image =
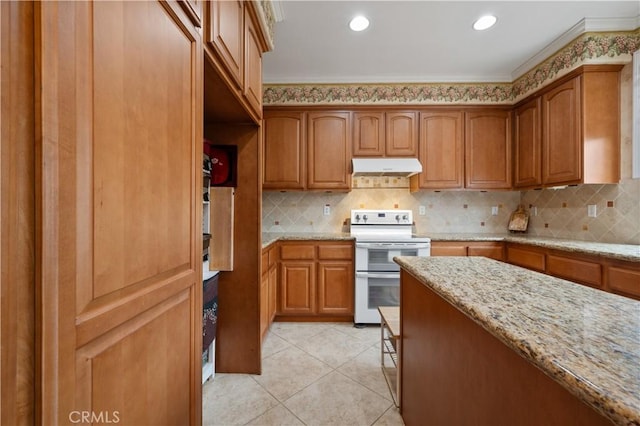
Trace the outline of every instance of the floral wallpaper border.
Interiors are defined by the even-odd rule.
[[[546,60],[511,83],[396,83],[374,84],[302,84],[294,85],[284,84],[264,85],[263,105],[302,105],[385,104],[474,104],[513,104],[537,89],[583,64],[614,62],[618,63],[631,61],[633,52],[640,49],[640,28],[633,31],[598,33],[586,33],[580,36]]]

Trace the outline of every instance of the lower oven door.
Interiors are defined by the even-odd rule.
[[[399,292],[400,276],[399,272],[380,273],[372,272],[356,272],[356,285],[355,310],[354,323],[370,323],[380,324],[380,316],[377,310],[378,306],[399,306]]]

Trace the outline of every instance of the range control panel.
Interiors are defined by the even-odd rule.
[[[372,210],[359,209],[351,211],[351,224],[364,225],[411,225],[413,222],[413,215],[411,210]]]

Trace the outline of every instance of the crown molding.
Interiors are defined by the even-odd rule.
[[[640,28],[640,15],[632,18],[584,18],[536,54],[513,71],[511,77],[512,82],[516,80],[572,42],[577,38],[589,32],[604,32],[631,31]]]

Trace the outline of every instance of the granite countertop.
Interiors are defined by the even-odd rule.
[[[355,240],[349,233],[338,232],[336,233],[314,233],[310,232],[288,233],[284,233],[262,232],[262,248],[265,248],[277,241],[315,240],[339,241],[342,240]]]
[[[432,241],[502,241],[525,244],[529,245],[578,253],[604,256],[621,260],[640,262],[640,245],[625,244],[602,243],[565,239],[553,238],[514,234],[471,234],[421,233],[415,235],[420,236],[430,237]]]
[[[397,263],[440,296],[555,380],[573,394],[617,424],[640,424],[640,302],[483,257],[395,257]]]

